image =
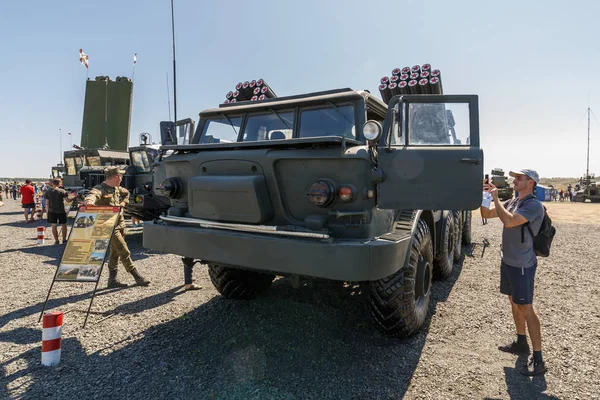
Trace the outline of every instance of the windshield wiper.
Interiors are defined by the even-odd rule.
[[[335,104],[328,100],[327,103],[333,107],[338,114],[339,114],[351,124],[354,125],[354,121],[352,121],[345,116],[338,108]]]
[[[224,113],[219,114],[227,120],[234,131],[236,135],[236,139],[237,138],[238,132],[236,130],[234,125],[230,119]]]
[[[269,110],[273,113],[283,122],[287,129],[293,130],[287,123],[274,109],[270,108]]]

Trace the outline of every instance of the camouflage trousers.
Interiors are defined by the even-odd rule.
[[[132,261],[130,252],[124,238],[124,230],[122,229],[116,228],[110,243],[110,253],[108,265],[109,270],[117,270],[118,266],[119,258],[124,266],[127,272],[131,272],[135,268]]]

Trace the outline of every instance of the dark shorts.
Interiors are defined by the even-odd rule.
[[[529,268],[523,268],[513,267],[501,262],[500,292],[503,294],[511,295],[512,299],[515,304],[532,304],[534,295],[534,281],[537,265]]]
[[[48,215],[48,222],[51,224],[66,224],[67,222],[67,217],[66,213],[57,213],[49,212]]]
[[[27,209],[35,208],[35,203],[31,203],[27,204],[22,204],[22,208]]]

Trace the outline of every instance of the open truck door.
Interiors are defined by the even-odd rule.
[[[407,95],[396,97],[390,100],[388,111],[378,149],[379,168],[383,171],[383,181],[377,185],[377,203],[380,208],[387,209],[471,210],[479,207],[481,203],[483,174],[483,152],[480,147],[479,130],[478,97],[474,95]]]

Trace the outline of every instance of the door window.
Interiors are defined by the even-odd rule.
[[[470,145],[470,140],[469,103],[408,103],[408,145],[415,145],[438,146],[452,145],[450,146]]]

